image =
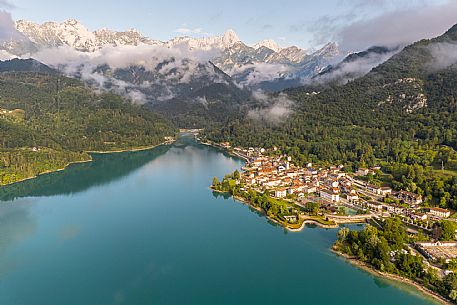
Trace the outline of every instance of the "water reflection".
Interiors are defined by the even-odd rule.
[[[6,186],[0,188],[0,201],[11,201],[18,198],[62,195],[66,195],[81,192],[93,187],[103,185],[117,180],[140,168],[154,159],[168,151],[170,146],[165,145],[149,150],[143,151],[108,154],[92,154],[93,162],[71,165],[66,170],[42,175],[34,179],[27,180],[23,182]]]
[[[13,204],[4,204],[0,210],[0,257],[3,257],[9,248],[25,240],[34,234],[37,228],[36,220],[30,215],[29,209],[30,203],[24,200],[25,201],[18,201]],[[15,269],[18,264],[21,264],[21,257],[16,257],[16,259],[5,264],[5,263],[0,264],[0,277],[14,269]]]

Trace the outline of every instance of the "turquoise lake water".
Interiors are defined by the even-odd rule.
[[[0,189],[0,244],[0,305],[103,305],[107,304],[152,305],[233,305],[286,305],[424,305],[433,303],[410,288],[377,278],[352,266],[329,251],[338,231],[308,227],[297,233],[288,233],[241,203],[213,194],[208,188],[213,176],[222,176],[240,167],[242,163],[212,148],[199,145],[185,139],[172,146],[163,146],[150,151],[95,156],[95,162],[71,166],[66,170]]]

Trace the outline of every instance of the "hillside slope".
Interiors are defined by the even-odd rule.
[[[11,183],[43,172],[60,168],[71,162],[89,160],[89,155],[83,151],[110,151],[144,147],[158,144],[164,141],[164,137],[174,135],[174,130],[169,123],[155,114],[131,103],[115,95],[94,93],[79,81],[62,76],[50,68],[49,73],[35,72],[38,65],[40,71],[48,70],[36,61],[0,62],[0,94],[0,184]]]
[[[393,174],[390,179],[394,186],[401,187],[423,194],[446,205],[457,208],[457,190],[451,188],[457,181],[455,177],[439,177],[436,171],[443,164],[446,169],[457,170],[457,74],[457,25],[441,36],[431,40],[423,40],[407,47],[363,77],[350,82],[343,86],[335,85],[316,94],[303,87],[286,92],[295,102],[293,115],[279,123],[273,123],[266,118],[262,121],[254,120],[248,117],[230,124],[221,130],[207,130],[207,137],[216,141],[230,141],[235,145],[268,147],[277,146],[293,156],[300,163],[312,162],[345,163],[347,171],[362,167],[382,164],[384,171]]]

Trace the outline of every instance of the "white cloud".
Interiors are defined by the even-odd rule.
[[[205,77],[210,81],[219,83],[225,81],[221,75],[215,72],[213,66],[209,64],[208,60],[217,54],[213,50],[205,51],[193,51],[180,46],[171,48],[163,46],[140,45],[136,46],[109,46],[93,52],[80,52],[68,46],[44,49],[36,53],[26,55],[53,67],[57,67],[69,76],[77,76],[100,90],[110,90],[123,95],[140,103],[146,102],[148,98],[161,101],[175,97],[174,87],[180,84],[187,84],[197,77]],[[109,66],[110,70],[125,69],[133,67],[142,67],[152,74],[146,82],[139,80],[135,83],[131,83],[121,80],[98,71],[104,65]],[[156,89],[152,95],[150,89],[153,85]],[[148,91],[148,96],[143,92]]]
[[[433,58],[429,65],[432,70],[439,70],[444,69],[448,67],[457,63],[457,41],[452,43],[434,43],[428,47],[431,53]]]
[[[339,82],[344,83],[351,80],[362,76],[366,74],[376,67],[384,62],[390,58],[394,55],[402,50],[402,48],[395,48],[397,49],[388,52],[382,53],[376,53],[372,52],[365,56],[357,58],[352,61],[342,62],[338,65],[334,71],[318,76],[315,80],[318,82],[327,82],[335,79],[339,79]]]
[[[271,81],[282,77],[290,72],[290,67],[286,65],[279,64],[261,63],[256,63],[252,64],[244,65],[239,67],[235,67],[229,74],[234,76],[239,75],[244,75],[241,85],[245,86],[249,86],[261,83],[267,81]]]
[[[327,15],[320,18],[309,30],[314,32],[314,42],[318,44],[330,40],[337,41],[342,51],[360,51],[372,46],[395,46],[407,44],[426,38],[432,38],[440,35],[456,23],[457,1],[453,0],[435,1],[420,0],[414,1],[370,0],[342,0],[342,4],[351,4],[349,10],[338,16]]]
[[[206,32],[201,28],[197,28],[181,27],[182,28],[178,28],[173,32],[178,33],[184,35],[193,35],[208,36],[211,34]]]
[[[263,106],[256,109],[253,109],[248,112],[248,117],[255,120],[266,121],[275,124],[281,123],[285,119],[291,115],[293,111],[294,102],[288,98],[286,94],[282,93],[277,96],[270,96],[261,91],[255,91],[252,96],[256,101],[260,102]]]
[[[8,9],[13,9],[17,7],[14,4],[7,0],[0,0],[0,7],[2,7]]]
[[[25,37],[19,32],[17,30],[15,26],[15,24],[9,12],[2,10],[0,10],[0,42],[3,42],[13,40],[24,40]],[[2,3],[3,2],[0,2],[0,7]]]

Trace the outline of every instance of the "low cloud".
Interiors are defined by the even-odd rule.
[[[3,43],[13,41],[18,41],[23,40],[26,38],[16,29],[15,24],[9,12],[2,10],[0,10],[0,43]],[[0,1],[0,7],[2,6],[2,2]]]
[[[194,28],[182,27],[177,29],[173,32],[178,33],[184,35],[196,35],[209,36],[210,34],[206,32],[201,28]]]
[[[161,101],[176,96],[168,86],[190,83],[193,78],[205,76],[210,80],[216,82],[226,82],[219,74],[215,73],[214,69],[208,62],[216,53],[212,51],[193,51],[180,47],[170,48],[162,46],[140,45],[138,46],[109,46],[93,52],[79,52],[68,46],[44,49],[28,56],[46,64],[58,68],[69,76],[77,76],[101,90],[106,90],[108,85],[110,90],[128,97],[137,102],[142,103],[147,102],[147,94],[143,91],[153,86],[157,87],[154,99]],[[115,78],[112,74],[118,69],[128,69],[134,67],[141,67],[150,73],[146,82],[134,71],[129,71],[132,82]],[[110,69],[109,73],[105,73],[100,70],[107,65]]]
[[[457,42],[448,42],[444,43],[434,43],[427,48],[430,50],[433,60],[429,63],[430,70],[435,71],[445,69],[457,63]]]
[[[263,82],[270,81],[283,77],[290,72],[290,67],[281,64],[259,63],[245,65],[244,66],[235,68],[229,73],[236,78],[239,76],[243,76],[240,84],[244,86],[250,86],[258,84]]]
[[[345,3],[352,2],[350,10],[340,15],[334,16],[327,15],[320,18],[308,29],[314,32],[314,43],[322,43],[329,40],[337,41],[342,51],[360,51],[376,45],[390,47],[412,43],[425,38],[432,38],[440,35],[456,23],[457,1],[451,0],[439,3],[431,1],[413,1],[405,2],[382,0],[358,1],[341,0]],[[361,18],[359,16],[371,15],[373,17]],[[356,4],[363,1],[364,5]],[[372,13],[377,11],[381,13]]]
[[[261,91],[257,91],[253,93],[253,98],[261,104],[259,108],[250,110],[247,115],[250,119],[256,120],[263,121],[275,124],[281,123],[283,121],[293,113],[294,102],[288,98],[286,94],[282,93],[277,96],[271,96],[267,95]]]
[[[2,7],[6,9],[13,9],[17,7],[9,1],[5,0],[0,0],[0,7]]]
[[[356,78],[363,76],[368,73],[374,68],[378,66],[399,52],[403,48],[398,48],[389,52],[379,53],[370,53],[365,56],[357,58],[355,60],[343,62],[336,66],[334,70],[328,73],[323,74],[318,76],[313,80],[321,83],[331,81],[336,79],[341,83],[345,83]]]

